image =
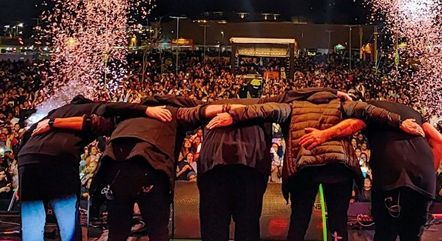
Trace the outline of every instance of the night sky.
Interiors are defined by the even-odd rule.
[[[195,16],[205,11],[215,11],[236,12],[240,11],[261,13],[264,12],[279,13],[284,18],[290,19],[291,16],[305,16],[311,18],[318,23],[353,23],[357,17],[357,23],[365,22],[367,18],[368,9],[365,9],[362,4],[362,0],[163,0],[158,2],[158,9],[154,10],[156,15],[163,15],[179,13],[183,13],[189,16]]]
[[[35,6],[40,1],[34,0],[0,0],[0,24],[4,25],[7,24],[14,24],[18,22],[32,23],[32,18],[37,18],[39,14]]]
[[[153,12],[153,17],[178,14],[186,15],[192,18],[200,18],[205,11],[241,12],[240,11],[260,13],[264,12],[279,13],[282,20],[290,20],[290,16],[301,16],[306,17],[312,20],[316,23],[340,23],[344,24],[361,23],[366,22],[368,10],[362,6],[362,0],[156,0],[158,6]],[[0,0],[0,25],[15,24],[18,22],[25,22],[26,26],[34,25],[39,14],[38,10],[36,7],[42,0]]]

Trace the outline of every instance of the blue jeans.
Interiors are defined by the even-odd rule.
[[[62,241],[74,241],[82,239],[78,235],[80,230],[79,227],[79,219],[78,215],[79,203],[76,195],[71,195],[67,197],[51,200],[49,202],[53,210],[56,217],[61,238]],[[44,241],[44,230],[46,219],[46,212],[43,200],[38,200],[34,201],[21,201],[21,221],[22,241]]]

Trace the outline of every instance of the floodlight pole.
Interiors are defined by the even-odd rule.
[[[349,68],[351,71],[352,67],[352,26],[349,26]]]
[[[177,20],[176,33],[176,40],[178,44],[179,35],[179,24],[181,19],[185,19],[188,17],[180,16],[170,16],[170,18],[175,19]],[[178,63],[179,65],[179,50],[178,45],[177,43],[176,45],[176,64],[175,69],[176,67],[176,73],[178,73],[179,68]]]

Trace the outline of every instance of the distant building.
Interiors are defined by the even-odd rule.
[[[10,60],[14,61],[23,60],[28,60],[35,59],[36,55],[34,47],[29,39],[24,39],[20,37],[16,37],[12,38],[8,37],[0,37],[0,60]]]
[[[230,44],[229,39],[233,37],[266,38],[283,38],[296,39],[301,50],[306,49],[313,49],[332,50],[335,46],[340,45],[347,48],[349,44],[350,30],[350,25],[312,24],[305,23],[298,19],[294,22],[281,22],[273,21],[251,22],[244,21],[242,22],[228,22],[224,20],[194,21],[188,19],[180,20],[180,38],[192,39],[194,44],[198,46],[206,45],[207,46],[221,45],[226,46]],[[353,51],[359,51],[361,43],[363,45],[373,40],[374,26],[367,25],[353,26],[351,28],[351,43]],[[176,38],[176,21],[161,22],[161,33],[164,42]],[[206,31],[206,38],[203,36]]]

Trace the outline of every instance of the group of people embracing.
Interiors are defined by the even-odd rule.
[[[150,240],[157,241],[169,240],[168,224],[175,180],[177,160],[186,130],[193,130],[202,126],[204,139],[197,164],[201,237],[204,241],[229,241],[229,227],[232,217],[235,224],[235,240],[260,240],[260,219],[264,194],[271,169],[272,123],[280,123],[287,143],[282,174],[282,189],[284,198],[290,202],[292,210],[287,240],[293,241],[304,240],[319,184],[323,185],[327,209],[330,234],[337,240],[347,241],[347,211],[351,197],[353,183],[362,184],[362,174],[350,140],[352,134],[363,129],[369,139],[372,152],[370,160],[373,176],[372,210],[376,224],[375,241],[394,241],[399,234],[402,240],[420,240],[429,205],[434,198],[436,170],[442,150],[442,136],[417,112],[402,104],[379,101],[366,102],[353,100],[345,93],[330,88],[308,88],[288,91],[279,96],[256,99],[228,99],[205,103],[178,96],[151,96],[139,104],[93,102],[81,96],[74,98],[71,103],[54,110],[25,133],[18,155],[23,241],[43,240],[46,204],[50,204],[54,211],[63,241],[81,240],[78,218],[80,183],[78,169],[81,152],[86,145],[99,136],[105,135],[110,137],[102,157],[94,186],[107,198],[109,241],[123,241],[130,235],[134,203],[138,204]]]

